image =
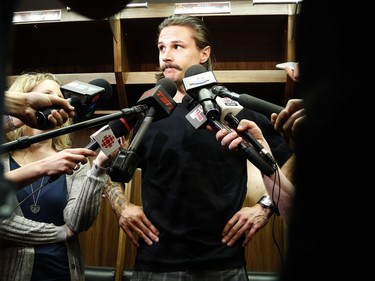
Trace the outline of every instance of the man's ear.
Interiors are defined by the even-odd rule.
[[[207,46],[201,50],[201,53],[200,64],[203,64],[209,59],[211,51],[211,46]]]

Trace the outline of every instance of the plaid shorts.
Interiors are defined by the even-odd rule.
[[[134,271],[130,280],[131,281],[249,281],[245,267],[240,267],[242,268],[238,268],[223,270],[193,270],[170,272],[154,272],[138,271]]]

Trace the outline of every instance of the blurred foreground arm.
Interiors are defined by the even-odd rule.
[[[303,104],[303,99],[290,99],[287,104],[285,108],[278,114],[274,113],[271,116],[271,120],[276,130],[283,134],[284,138],[288,139],[290,141],[294,141],[297,132],[306,116],[305,111]],[[295,143],[290,143],[291,147]]]
[[[27,93],[21,93],[5,92],[5,97],[4,101],[5,107],[4,109],[6,113],[12,116],[5,120],[5,130],[8,131],[21,126],[25,124],[34,128],[38,128],[38,123],[36,117],[36,112],[48,107],[55,106],[62,109],[52,111],[48,117],[49,125],[48,129],[51,129],[61,125],[66,122],[69,118],[74,116],[74,107],[65,99],[52,95],[48,95],[44,93],[35,92]],[[47,129],[45,128],[39,128],[40,129]]]

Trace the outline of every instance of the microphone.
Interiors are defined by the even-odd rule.
[[[174,81],[168,78],[162,78],[157,82],[155,87],[143,93],[139,99],[136,104],[139,105],[144,105],[148,106],[149,111],[151,110],[156,111],[151,114],[153,119],[156,121],[164,118],[170,115],[175,108],[177,104],[173,99],[177,91],[177,87]]]
[[[52,113],[50,112],[53,110],[59,110],[60,108],[53,107],[49,107],[39,111],[38,111],[35,113],[37,122],[39,126],[44,127],[46,127],[48,123],[48,115]],[[79,98],[77,97],[74,97],[66,99],[70,104],[76,108],[80,107],[81,106],[81,102]]]
[[[185,117],[192,126],[196,129],[205,126],[207,122],[207,118],[203,111],[203,109],[199,102],[193,99],[190,95],[186,94],[182,99],[182,103],[189,111],[189,113],[185,115]]]
[[[115,120],[110,121],[107,125],[104,126],[96,132],[90,137],[92,137],[103,130],[108,126],[112,132],[115,138],[118,138],[122,136],[125,136],[130,133],[139,120],[144,114],[142,113],[137,116],[138,115],[133,115],[126,118],[122,118]],[[90,143],[84,147],[94,151],[101,147],[101,146],[96,139],[92,139]]]
[[[106,79],[98,78],[86,83],[77,80],[64,85],[60,88],[65,98],[71,98],[75,97],[79,99],[80,103],[75,109],[76,114],[73,119],[73,123],[76,123],[90,119],[93,116],[98,104],[102,102],[107,101],[111,98],[112,94],[112,86]]]
[[[185,89],[191,97],[199,101],[202,106],[203,111],[207,117],[207,122],[217,130],[225,129],[229,132],[231,132],[230,128],[219,121],[221,114],[220,108],[216,101],[212,92],[208,88],[216,84],[216,79],[212,71],[206,71],[205,67],[201,65],[193,65],[187,69],[183,82]],[[246,157],[253,164],[264,174],[270,177],[276,170],[277,166],[268,162],[256,151],[254,147],[242,141],[238,148]],[[190,104],[188,98],[186,98],[185,104]]]
[[[189,67],[186,71],[185,76],[183,79],[183,84],[187,93],[201,104],[204,112],[208,119],[214,120],[218,120],[220,117],[220,110],[216,102],[212,93],[209,88],[216,84],[216,79],[212,71],[207,71],[203,65],[197,64]]]
[[[96,108],[98,101],[107,100],[111,97],[112,93],[112,88],[110,83],[104,79],[99,78],[93,80],[88,83],[81,82],[76,80],[60,87],[61,90],[64,96],[70,104],[74,106],[76,114],[73,119],[73,123],[77,123],[82,121],[87,120],[92,116]],[[37,112],[36,113],[36,118],[39,126],[46,126],[48,122],[48,116],[53,109],[59,110],[59,108],[53,107],[49,107]]]
[[[148,106],[148,109],[146,115],[138,129],[138,130],[127,150],[121,150],[108,168],[108,173],[112,181],[117,182],[129,182],[133,176],[139,160],[136,151],[140,144],[142,139],[151,123],[166,117],[170,115],[177,105],[173,98],[177,91],[177,87],[174,81],[168,78],[162,78],[157,83],[155,87],[145,92],[136,103],[140,105],[144,104]]]
[[[185,117],[196,129],[203,126],[208,123],[218,130],[225,129],[229,132],[231,132],[229,128],[217,120],[211,119],[206,118],[201,105],[197,102],[189,95],[185,95],[182,100],[183,105],[189,110],[191,110]],[[252,146],[248,146],[246,143],[242,142],[239,147],[239,150],[245,155],[248,160],[252,163],[263,173],[270,177],[276,170],[277,166],[270,163],[265,160]]]
[[[269,117],[273,113],[280,113],[280,111],[284,109],[283,107],[263,100],[246,94],[239,94],[229,91],[225,86],[214,85],[211,89],[212,93],[220,97],[228,97],[233,100],[238,101],[240,105],[244,106],[246,108],[256,111]]]
[[[0,154],[6,152],[16,149],[21,149],[29,147],[31,144],[48,139],[82,129],[86,128],[90,128],[96,126],[108,123],[110,121],[115,120],[122,117],[126,117],[139,114],[147,110],[149,106],[142,104],[141,105],[137,105],[127,108],[122,109],[118,112],[98,117],[85,121],[70,125],[70,126],[63,127],[36,135],[30,136],[25,136],[21,137],[16,140],[2,144],[0,146]]]
[[[220,98],[222,97],[217,96],[215,100],[220,108],[221,112],[220,121],[224,123],[228,123],[232,128],[237,128],[239,124],[239,120],[235,115],[244,108],[237,102],[227,97]],[[248,131],[240,132],[236,130],[239,135],[244,139],[250,143],[260,155],[266,159],[271,165],[277,165],[277,163],[273,157],[263,146],[263,145],[258,142],[258,140],[253,137]]]

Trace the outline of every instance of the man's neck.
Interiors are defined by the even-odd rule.
[[[178,103],[181,103],[183,98],[186,94],[187,93],[183,92],[177,91],[176,95],[172,98]]]

